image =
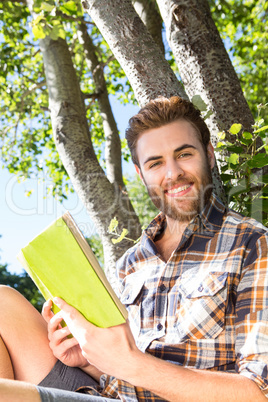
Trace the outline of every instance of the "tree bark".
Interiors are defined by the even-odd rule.
[[[178,95],[187,99],[186,93],[168,64],[163,55],[159,52],[159,48],[154,41],[143,23],[136,12],[130,0],[86,0],[81,2],[84,8],[89,14],[98,27],[127,76],[130,82],[140,106],[144,106],[148,101],[159,96],[167,96]]]
[[[144,24],[147,28],[152,37],[159,47],[161,53],[165,54],[165,49],[164,44],[162,38],[162,27],[163,21],[158,9],[154,0],[132,0],[134,8]]]
[[[224,130],[228,131],[233,123],[241,123],[246,130],[251,130],[254,120],[243,94],[239,81],[211,15],[207,0],[156,0],[166,27],[168,41],[174,55],[186,91],[190,99],[195,95],[199,94],[213,113],[207,121],[206,121],[210,129],[214,144],[217,142],[217,132]]]
[[[107,178],[111,183],[115,183],[122,188],[124,187],[122,174],[121,153],[121,143],[117,126],[111,107],[108,95],[103,69],[99,61],[95,50],[96,50],[91,38],[88,33],[86,24],[82,22],[78,24],[78,37],[81,44],[84,46],[86,61],[88,68],[92,73],[93,81],[94,81],[101,115],[103,123],[103,127],[105,138],[105,150],[106,172]]]

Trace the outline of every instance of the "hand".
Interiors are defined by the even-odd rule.
[[[69,338],[68,337],[71,333],[68,327],[61,327],[62,318],[59,313],[55,314],[51,311],[52,303],[51,299],[43,304],[42,315],[48,324],[48,333],[49,345],[55,357],[67,366],[74,367],[84,368],[90,365],[83,355],[80,347],[78,342],[75,337]]]
[[[59,298],[56,298],[52,301],[62,310],[57,314],[58,318],[64,319],[74,337],[77,339],[82,350],[82,353],[86,360],[103,372],[114,376],[121,379],[127,379],[131,374],[131,370],[134,369],[138,357],[144,354],[139,351],[136,345],[128,323],[108,328],[100,328],[95,326],[89,322],[75,309]]]

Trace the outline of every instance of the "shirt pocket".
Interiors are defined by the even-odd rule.
[[[176,326],[183,341],[190,338],[197,339],[209,339],[218,337],[224,328],[227,296],[227,283],[228,272],[211,272],[203,277],[197,276],[197,278],[189,277],[184,278],[182,277],[178,287],[179,291],[180,300],[176,315]]]
[[[141,313],[142,293],[142,289],[144,285],[144,277],[138,272],[135,273],[130,275],[125,278],[125,285],[120,297],[121,302],[125,305],[128,311],[128,315],[130,326],[134,337],[136,340],[140,332],[141,326]]]

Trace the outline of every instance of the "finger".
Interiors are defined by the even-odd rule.
[[[62,314],[61,312],[56,313],[58,314],[53,315],[51,319],[48,323],[48,331],[49,337],[51,337],[55,331],[56,331],[62,328],[62,326],[61,324],[63,319]]]
[[[42,310],[42,315],[46,322],[48,323],[53,316],[54,314],[51,309],[52,307],[52,300],[48,299],[43,305]]]
[[[55,348],[51,347],[53,353],[55,357],[56,357],[59,359],[68,354],[69,350],[73,348],[79,344],[75,338],[67,338],[56,347]]]
[[[61,299],[57,297],[53,299],[54,302],[61,310],[62,317],[66,323],[74,337],[79,341],[80,345],[85,342],[85,336],[87,332],[87,335],[96,328],[93,324],[89,323],[75,308],[69,305]]]
[[[50,343],[51,348],[57,346],[65,340],[71,333],[68,327],[64,327],[64,328],[58,330],[53,333],[51,333],[49,337]]]

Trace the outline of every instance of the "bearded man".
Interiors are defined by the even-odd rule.
[[[4,380],[0,384],[0,391],[7,401],[20,401],[19,394],[28,401],[91,401],[120,399],[124,401],[253,401],[261,401],[268,397],[267,365],[268,361],[268,269],[267,252],[268,236],[267,229],[253,219],[246,218],[226,208],[213,194],[211,173],[215,160],[208,129],[199,112],[190,102],[177,97],[161,98],[152,101],[130,120],[126,135],[136,169],[147,189],[150,196],[160,212],[143,233],[140,242],[127,251],[117,263],[118,295],[128,309],[129,319],[127,323],[111,328],[98,328],[86,321],[76,310],[58,298],[53,301],[62,309],[55,317],[51,311],[51,301],[45,304],[43,313],[47,326],[14,291],[3,287],[0,291],[5,304],[1,314],[0,373],[11,373],[5,377],[27,381],[27,384]],[[16,328],[16,307],[20,302],[20,321],[25,320],[25,331]],[[16,330],[20,335],[19,344],[14,344]],[[68,328],[60,328],[62,318],[66,321]],[[23,360],[18,353],[23,347],[24,353]],[[26,335],[34,332],[30,343]],[[74,392],[78,387],[83,394]],[[47,329],[49,342],[45,340]],[[72,332],[73,338],[67,337]]]

